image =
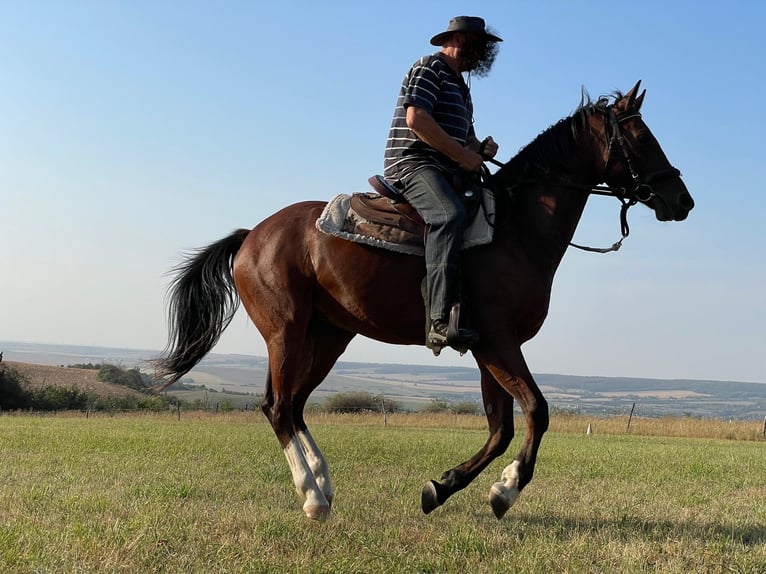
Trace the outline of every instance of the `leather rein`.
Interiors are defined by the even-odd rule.
[[[621,238],[610,247],[604,248],[589,247],[570,242],[570,246],[586,251],[596,253],[607,253],[620,250],[623,241],[631,234],[627,218],[627,213],[630,208],[638,203],[648,204],[653,198],[658,197],[650,184],[657,181],[680,176],[680,171],[673,167],[653,172],[642,178],[636,171],[620,128],[621,123],[630,119],[640,118],[641,114],[637,112],[618,117],[615,113],[612,104],[605,109],[605,136],[607,140],[607,159],[605,168],[606,172],[612,159],[614,146],[618,147],[624,163],[630,172],[634,185],[631,191],[624,187],[598,186],[583,185],[565,182],[556,182],[556,185],[586,191],[592,194],[616,198],[621,202],[620,215]],[[487,161],[498,167],[505,167],[503,163],[493,159],[487,159]]]

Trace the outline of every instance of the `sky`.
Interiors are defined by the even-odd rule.
[[[491,135],[500,144],[499,159],[507,160],[549,126],[576,110],[583,86],[593,96],[628,90],[640,79],[647,91],[643,116],[673,164],[680,169],[697,205],[685,222],[661,223],[642,205],[630,211],[631,236],[617,254],[597,255],[568,250],[556,277],[548,319],[538,336],[523,347],[532,372],[585,375],[728,380],[766,382],[766,252],[764,175],[765,4],[758,1],[495,1],[218,1],[0,0],[0,341],[119,347],[159,352],[167,341],[165,301],[169,270],[188,252],[260,221],[287,204],[365,190],[368,176],[382,171],[383,150],[401,79],[415,60],[436,50],[428,42],[454,15],[479,15],[505,40],[490,77],[472,80],[477,135]],[[474,359],[446,350],[438,359],[422,346],[393,346],[357,337],[341,359],[348,361],[472,366]],[[618,203],[611,198],[592,197],[574,239],[581,244],[610,245],[619,237]],[[213,352],[266,355],[264,342],[241,309]]]

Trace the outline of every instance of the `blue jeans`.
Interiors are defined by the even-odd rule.
[[[403,195],[422,217],[428,227],[425,242],[426,281],[430,318],[434,320],[447,320],[452,304],[456,302],[456,284],[458,265],[464,230],[467,224],[466,210],[463,202],[454,190],[452,183],[444,173],[434,168],[422,168],[412,175],[404,185]]]

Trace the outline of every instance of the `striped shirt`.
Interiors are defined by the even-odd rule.
[[[406,108],[411,105],[426,110],[442,128],[463,146],[470,137],[475,137],[472,122],[473,109],[469,90],[461,75],[457,73],[437,53],[422,58],[414,64],[405,77],[398,98],[387,142],[384,160],[384,177],[393,182],[405,182],[417,170],[426,166],[432,166],[451,174],[457,170],[457,163],[419,139],[406,125]]]

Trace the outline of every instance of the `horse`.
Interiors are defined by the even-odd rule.
[[[489,506],[498,520],[508,511],[533,476],[538,451],[549,424],[549,408],[522,354],[521,345],[538,333],[548,312],[553,277],[568,247],[591,192],[609,193],[623,201],[623,208],[640,203],[653,210],[658,221],[684,220],[695,204],[679,173],[671,164],[640,113],[646,90],[639,95],[640,81],[626,94],[618,92],[594,101],[584,95],[575,113],[546,129],[488,179],[497,200],[492,243],[464,250],[461,267],[464,305],[481,338],[470,350],[478,367],[484,409],[488,422],[488,439],[474,456],[426,483],[421,492],[421,509],[427,515],[469,484],[495,459],[507,450],[514,435],[513,404],[517,400],[528,428],[517,454],[489,490]],[[241,302],[265,341],[269,358],[262,408],[283,450],[306,516],[320,520],[330,518],[334,492],[328,466],[304,419],[304,407],[312,391],[320,384],[357,333],[388,344],[425,345],[425,312],[420,286],[426,272],[422,257],[395,253],[341,239],[321,232],[314,226],[326,202],[308,201],[287,206],[250,229],[240,229],[192,254],[177,266],[169,291],[169,343],[157,365],[163,389],[179,380],[213,348]]]

